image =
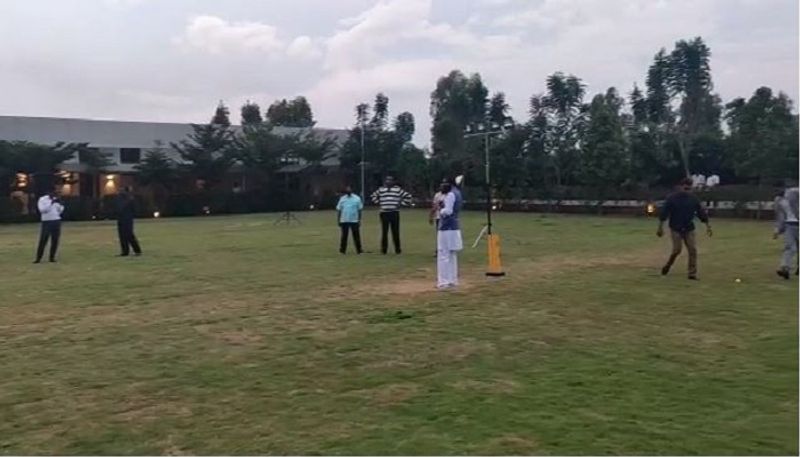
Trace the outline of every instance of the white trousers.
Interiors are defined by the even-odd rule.
[[[448,287],[454,287],[459,284],[458,273],[458,252],[463,249],[461,234],[459,230],[451,231],[439,231],[438,235],[437,252],[437,286],[441,288]]]
[[[446,287],[452,287],[457,286],[459,282],[458,277],[458,251],[455,251],[439,249],[437,255],[437,275],[438,277],[437,286],[441,288]]]

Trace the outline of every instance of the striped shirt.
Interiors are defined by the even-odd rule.
[[[391,212],[398,211],[401,206],[410,206],[412,197],[409,193],[404,190],[399,186],[396,185],[390,188],[384,187],[380,188],[371,195],[372,202],[380,205],[380,212]]]

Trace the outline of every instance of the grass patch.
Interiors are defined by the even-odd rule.
[[[434,234],[421,210],[403,213],[404,255],[339,255],[332,213],[303,213],[301,226],[273,226],[274,215],[151,220],[136,223],[145,256],[119,260],[113,223],[70,223],[63,226],[61,263],[31,266],[37,227],[31,224],[0,227],[0,454],[753,454],[776,455],[798,453],[798,282],[780,280],[773,274],[780,245],[769,241],[769,223],[717,220],[715,238],[700,240],[700,283],[685,280],[685,257],[666,279],[657,272],[668,251],[668,241],[654,238],[655,222],[646,219],[498,214],[507,278],[491,282],[484,277],[485,248],[466,250],[460,258],[464,288],[443,294],[434,290]],[[369,213],[362,232],[366,249],[378,252],[377,214]],[[471,243],[483,224],[479,213],[465,215],[464,238]]]

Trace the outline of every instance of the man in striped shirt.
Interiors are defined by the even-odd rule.
[[[412,197],[409,193],[404,190],[397,184],[392,176],[387,176],[383,187],[381,187],[371,195],[372,201],[380,206],[380,218],[382,230],[381,245],[381,250],[382,254],[386,254],[388,250],[388,240],[387,235],[391,228],[392,237],[396,254],[401,254],[401,246],[399,232],[400,225],[399,210],[401,206],[410,206]]]

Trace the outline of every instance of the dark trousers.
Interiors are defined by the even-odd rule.
[[[61,230],[61,221],[43,221],[41,225],[41,231],[36,256],[36,260],[38,263],[42,259],[46,245],[50,240],[50,250],[49,257],[50,261],[55,261],[55,259],[58,248]]]
[[[118,234],[121,250],[121,255],[125,256],[129,255],[131,247],[136,255],[141,254],[141,249],[137,239],[136,238],[133,229],[133,220],[122,219],[117,221]]]
[[[381,253],[386,254],[388,250],[388,233],[391,228],[391,231],[394,247],[397,254],[401,253],[401,247],[399,229],[400,231],[400,216],[399,211],[388,211],[386,212],[381,212],[380,216],[382,232],[381,241]]]
[[[681,254],[683,245],[685,244],[688,252],[688,272],[690,276],[696,276],[697,272],[697,246],[695,232],[696,231],[692,230],[687,232],[683,232],[671,231],[672,251],[665,267],[667,271],[671,268],[679,255]]]
[[[358,253],[362,253],[362,248],[360,234],[360,223],[340,223],[341,232],[340,247],[340,251],[343,255],[347,251],[348,237],[348,232],[352,230],[352,235],[357,254]]]

